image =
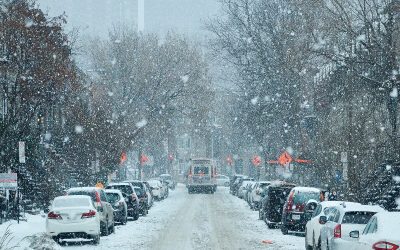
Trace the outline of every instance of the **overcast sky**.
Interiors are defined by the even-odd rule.
[[[52,16],[59,15],[65,12],[68,17],[68,30],[72,27],[79,27],[81,35],[98,35],[103,37],[107,35],[107,31],[115,24],[121,22],[136,28],[137,24],[137,0],[36,0],[41,8]],[[203,28],[203,21],[210,17],[214,16],[218,13],[219,7],[218,0],[145,0],[145,32],[155,32],[162,35],[168,31],[173,30],[187,35],[192,38],[203,40],[206,33]]]

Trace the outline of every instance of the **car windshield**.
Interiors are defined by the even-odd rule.
[[[137,187],[133,188],[135,189],[135,193],[139,196],[142,196],[143,194],[143,190],[141,188]]]
[[[205,175],[209,174],[209,167],[207,166],[194,166],[193,169],[195,175],[203,175],[201,174]]]
[[[106,189],[115,189],[119,190],[123,193],[130,194],[132,193],[132,188],[130,186],[126,185],[109,185],[111,186],[107,186]]]
[[[109,202],[113,204],[114,203],[118,202],[120,199],[120,198],[119,194],[115,193],[108,193],[107,191],[106,195],[107,193],[107,198]]]
[[[376,212],[367,212],[357,211],[353,211],[351,212],[345,212],[345,213],[342,220],[342,224],[367,224],[369,220],[375,213]]]
[[[86,207],[90,206],[90,200],[89,200],[86,198],[71,198],[67,199],[55,199],[53,203],[53,208],[74,207]]]
[[[311,199],[317,200],[318,202],[319,198],[319,193],[315,192],[295,192],[293,200],[294,204],[304,204]]]

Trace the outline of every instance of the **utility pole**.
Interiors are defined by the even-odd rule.
[[[144,31],[144,0],[138,0],[138,31],[139,33]]]

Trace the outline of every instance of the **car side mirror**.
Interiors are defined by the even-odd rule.
[[[326,224],[327,220],[327,217],[325,216],[320,216],[319,219],[319,224],[323,225]]]
[[[355,239],[359,238],[359,231],[357,230],[353,231],[352,230],[349,234],[350,237],[353,238],[357,238]]]

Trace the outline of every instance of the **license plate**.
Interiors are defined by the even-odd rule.
[[[293,220],[300,220],[300,215],[296,214],[293,214],[292,217]]]

